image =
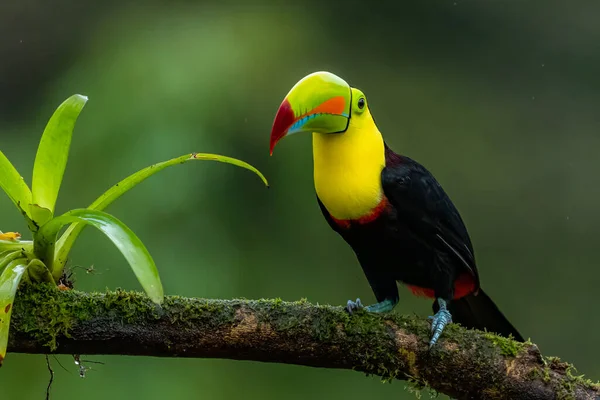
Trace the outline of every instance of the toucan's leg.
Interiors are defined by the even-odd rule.
[[[351,313],[356,310],[364,308],[366,311],[378,313],[387,312],[391,311],[398,303],[399,299],[397,297],[394,299],[384,299],[383,301],[367,306],[363,306],[359,298],[356,299],[356,301],[348,300],[346,308],[349,313]]]
[[[398,302],[398,298],[394,299],[386,299],[381,302],[370,305],[364,308],[368,311],[378,313],[382,312],[386,312],[390,311],[396,306]]]
[[[368,269],[363,266],[363,270],[376,297],[377,303],[367,306],[363,306],[359,298],[354,301],[349,300],[346,307],[349,313],[359,309],[364,308],[366,311],[379,313],[391,311],[399,302],[399,297],[397,284],[395,279],[388,276],[379,275]]]
[[[439,310],[434,315],[429,317],[432,321],[432,336],[430,342],[430,348],[437,342],[444,328],[447,324],[452,322],[452,317],[450,313],[447,309],[447,305],[446,301],[439,297],[437,300],[439,306]]]

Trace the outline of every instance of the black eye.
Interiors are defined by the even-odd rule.
[[[363,98],[359,98],[357,105],[358,105],[359,109],[363,109],[365,105],[365,99]]]

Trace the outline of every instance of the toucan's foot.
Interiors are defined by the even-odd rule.
[[[367,311],[372,312],[380,313],[384,312],[388,312],[392,310],[395,306],[397,304],[397,300],[396,302],[389,299],[386,299],[381,302],[365,307]]]
[[[360,298],[357,298],[356,301],[348,300],[346,307],[346,311],[347,310],[349,314],[351,314],[355,311],[357,311],[363,308],[365,308],[364,307],[361,302]]]
[[[432,337],[430,341],[430,348],[437,342],[442,333],[444,328],[447,324],[452,322],[452,317],[446,306],[446,302],[442,299],[438,299],[438,303],[440,307],[437,313],[433,316],[427,317],[432,320]]]
[[[381,302],[377,303],[367,306],[363,306],[360,299],[357,297],[356,301],[348,300],[346,307],[346,309],[351,315],[355,311],[360,309],[364,309],[369,312],[381,313],[391,311],[399,301],[395,300],[387,299]]]
[[[19,233],[15,232],[8,232],[4,233],[0,232],[0,240],[11,241],[15,241],[19,239],[20,239],[21,235]]]

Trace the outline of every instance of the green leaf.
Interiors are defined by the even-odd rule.
[[[160,304],[163,300],[163,289],[156,266],[150,254],[140,239],[123,223],[115,217],[100,211],[87,209],[75,209],[51,220],[42,226],[37,233],[34,243],[34,253],[50,268],[56,281],[62,272],[62,267],[54,264],[54,244],[61,228],[65,225],[78,222],[88,224],[95,227],[105,234],[121,252],[127,260],[140,283],[153,302]]]
[[[0,186],[3,190],[18,208],[25,217],[30,218],[31,216],[28,208],[32,199],[32,195],[30,189],[16,169],[3,153],[0,150]]]
[[[267,187],[268,182],[262,173],[254,167],[247,163],[237,159],[220,155],[201,153],[191,153],[183,156],[149,166],[129,176],[110,188],[87,208],[101,211],[122,195],[151,176],[168,167],[185,163],[189,161],[202,160],[209,160],[222,162],[232,164],[249,170],[257,174]],[[69,253],[77,237],[85,226],[81,224],[73,224],[67,229],[58,242],[57,247],[57,251],[56,262],[63,266],[65,265]]]
[[[0,276],[0,364],[1,366],[6,355],[11,317],[15,295],[19,284],[23,275],[26,270],[26,259],[22,258],[18,258],[9,262]],[[0,270],[2,267],[3,261],[0,259]]]
[[[45,264],[41,260],[37,259],[33,259],[29,264],[27,270],[29,278],[32,282],[40,283],[43,282],[47,282],[51,283],[55,285],[56,283],[51,273]]]
[[[231,164],[251,170],[259,176],[264,183],[268,186],[268,182],[261,172],[254,167],[240,160],[229,157],[219,155],[200,153],[190,153],[183,156],[149,166],[129,176],[113,186],[103,194],[88,207],[89,209],[102,210],[122,195],[149,177],[166,168],[172,166],[185,163],[189,161],[202,160],[209,160],[222,162]]]
[[[23,250],[27,252],[32,252],[33,248],[33,242],[28,240],[24,241],[19,240],[17,241],[12,241],[0,240],[0,258],[3,251]]]
[[[5,267],[11,262],[16,259],[25,257],[24,255],[21,251],[15,250],[5,250],[0,253],[0,275]]]
[[[75,124],[80,113],[87,101],[87,97],[77,94],[70,97],[59,106],[50,119],[42,135],[34,163],[32,185],[32,203],[42,211],[31,217],[40,226],[52,217],[68,158],[72,135]]]
[[[51,219],[53,215],[53,212],[47,208],[42,207],[36,204],[29,204],[29,212],[31,216],[32,220],[36,222],[37,226],[34,230],[35,231],[45,222]]]

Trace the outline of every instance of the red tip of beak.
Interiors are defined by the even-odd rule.
[[[270,155],[272,155],[275,146],[279,140],[285,136],[288,130],[296,120],[295,115],[289,102],[287,99],[284,99],[276,115],[273,125],[270,140]]]

